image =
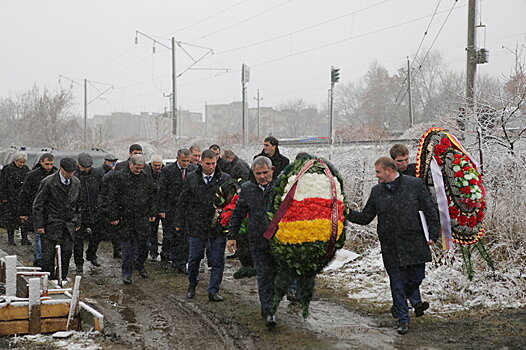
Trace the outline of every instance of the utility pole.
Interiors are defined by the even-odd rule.
[[[242,64],[242,75],[241,79],[242,85],[242,146],[246,146],[247,142],[246,127],[246,105],[245,107],[246,101],[246,85],[250,80],[250,71],[249,67],[245,64]]]
[[[409,57],[407,57],[408,77],[408,89],[409,107],[409,111],[410,129],[414,124],[413,107],[412,102],[412,98],[411,79],[411,69],[409,59]]]
[[[475,79],[477,63],[476,34],[476,0],[468,0],[468,12],[467,35],[467,43],[466,52],[467,56],[466,75],[466,102],[468,109],[472,112],[475,105]]]
[[[111,89],[113,89],[113,85],[108,84],[99,82],[92,81],[84,78],[82,83],[76,80],[63,75],[59,75],[59,85],[63,78],[71,83],[71,89],[74,83],[75,84],[82,87],[84,91],[83,90],[84,100],[84,124],[83,137],[83,141],[86,146],[87,142],[87,119],[88,105],[98,99],[107,92]],[[94,87],[100,93],[95,98],[88,102],[88,83]],[[102,85],[108,87],[101,92],[101,91],[96,88],[94,84]]]
[[[253,98],[257,101],[257,140],[261,139],[260,138],[260,101],[264,100],[263,99],[263,97],[260,98],[259,88],[258,90],[257,88],[257,97]]]
[[[87,140],[87,80],[85,77],[84,82],[84,121],[83,140],[84,144],[86,144]]]
[[[173,37],[171,38],[172,64],[172,107],[172,125],[173,129],[172,131],[173,135],[177,135],[177,122],[176,113],[177,99],[176,88],[177,84],[176,65],[176,53],[175,38]]]

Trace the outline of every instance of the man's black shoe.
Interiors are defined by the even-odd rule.
[[[239,257],[239,255],[237,251],[235,252],[231,255],[227,256],[226,259],[238,259]]]
[[[397,318],[396,309],[395,311],[395,307],[396,306],[392,305],[390,310],[392,317],[396,319]]]
[[[24,246],[31,246],[31,241],[30,241],[26,238],[27,239],[22,239],[21,241],[21,245]]]
[[[149,275],[145,269],[144,268],[139,270],[139,275],[143,278],[149,278]]]
[[[397,330],[398,333],[403,335],[404,334],[408,333],[409,329],[408,327],[408,323],[404,322],[399,322],[399,324]]]
[[[161,261],[160,264],[161,268],[164,268],[162,269],[167,270],[170,265],[170,262],[168,261]]]
[[[224,300],[218,293],[209,293],[208,296],[209,300],[212,301],[216,302],[220,302]]]
[[[191,299],[195,297],[195,295],[196,285],[189,285],[187,291],[187,299]]]
[[[150,255],[150,260],[154,261],[158,259],[157,258],[159,254],[156,252],[151,252]]]
[[[126,284],[130,284],[132,283],[132,279],[131,276],[123,276],[123,283]]]
[[[79,273],[83,273],[83,265],[76,265],[76,272]]]
[[[420,317],[424,315],[424,311],[428,309],[429,307],[429,303],[425,301],[419,303],[414,306],[414,310],[415,314],[416,317]]]
[[[186,266],[183,265],[183,266],[178,267],[177,269],[178,273],[179,273],[183,274],[188,275],[188,271],[186,267]]]
[[[97,257],[93,257],[92,259],[88,259],[91,263],[93,265],[97,267],[100,267],[101,265],[98,261]]]
[[[8,238],[8,245],[15,246],[16,246],[16,244],[14,240],[15,239],[10,238],[9,240]]]
[[[266,317],[266,326],[268,329],[272,329],[275,328],[276,324],[276,320],[274,315],[272,315],[268,314]]]

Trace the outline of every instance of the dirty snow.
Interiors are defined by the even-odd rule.
[[[100,332],[73,332],[72,336],[66,339],[58,340],[53,338],[53,335],[47,335],[39,334],[35,335],[15,336],[12,339],[11,343],[15,346],[18,341],[29,341],[34,342],[40,344],[47,344],[52,343],[56,347],[69,350],[96,350],[103,349],[95,343],[94,339]]]

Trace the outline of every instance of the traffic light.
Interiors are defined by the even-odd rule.
[[[331,67],[331,83],[334,83],[339,82],[340,76],[340,69],[338,68]]]

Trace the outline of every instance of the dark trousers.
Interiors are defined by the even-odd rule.
[[[218,293],[222,280],[225,262],[224,254],[226,243],[226,237],[221,237],[209,238],[189,237],[189,253],[188,272],[189,284],[193,286],[197,285],[199,278],[199,270],[200,262],[204,257],[207,241],[210,246],[210,254],[209,258],[211,263],[212,270],[208,287],[208,293]]]
[[[400,266],[386,268],[390,281],[390,285],[394,308],[398,321],[405,323],[409,323],[409,312],[407,302],[408,298],[413,297],[425,277],[425,264],[416,264],[418,265]]]
[[[88,242],[88,247],[86,251],[86,259],[89,260],[96,258],[96,254],[98,249],[99,244],[102,238],[100,226],[97,224],[82,224],[80,229],[75,232],[74,239],[74,243],[73,252],[75,265],[82,266],[84,262],[83,253],[84,245],[84,241],[87,240]],[[91,232],[88,231],[88,227],[89,228]]]
[[[237,250],[239,258],[239,260],[242,266],[249,267],[253,267],[254,263],[250,249],[249,241],[248,238],[248,234],[240,234],[237,240]]]
[[[172,215],[167,214],[167,219],[163,221],[163,235],[161,251],[161,261],[171,261],[172,259],[173,246],[173,242],[175,234],[175,226]]]
[[[55,259],[56,251],[55,246],[60,244],[61,250],[62,280],[66,278],[68,274],[70,261],[73,249],[73,241],[68,230],[65,226],[60,236],[56,239],[50,239],[48,235],[45,233],[41,235],[42,253],[42,270],[51,273],[50,279],[57,279],[55,268]]]
[[[122,272],[123,276],[131,276],[133,273],[133,269],[141,270],[144,269],[144,263],[148,257],[149,247],[149,243],[147,238],[141,240],[121,241],[122,263]]]
[[[155,257],[159,254],[158,251],[158,234],[159,224],[162,219],[156,217],[155,221],[149,223],[150,227],[149,237],[148,237],[150,249],[150,255]],[[163,232],[165,223],[163,220]]]
[[[171,244],[171,255],[172,265],[177,268],[186,266],[189,259],[189,240],[186,233],[185,229],[178,230],[180,231],[173,230],[173,234]],[[209,256],[207,253],[207,257]]]
[[[252,253],[252,257],[256,268],[256,276],[262,316],[266,316],[269,314],[273,314],[272,305],[274,294],[274,281],[276,273],[275,260],[271,253],[269,242],[261,236],[256,237],[252,236],[249,239],[250,249]]]

